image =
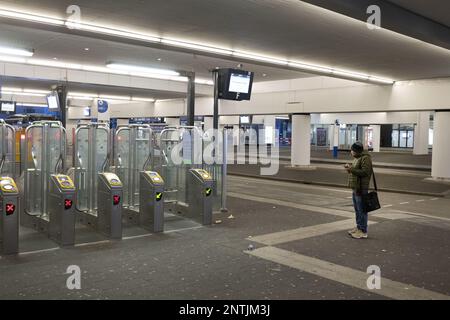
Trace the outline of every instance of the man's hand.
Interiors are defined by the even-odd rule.
[[[346,166],[344,166],[347,172],[350,173],[352,168],[352,165],[348,163],[346,164],[344,165]]]

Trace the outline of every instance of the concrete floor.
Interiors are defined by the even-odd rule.
[[[0,260],[0,299],[268,299],[450,299],[450,293],[450,199],[391,193],[380,193],[381,201],[386,207],[370,215],[369,240],[353,240],[344,232],[354,224],[349,190],[276,181],[230,176],[229,181],[229,214],[216,214],[215,219],[222,222],[209,227],[203,227],[188,221],[177,221],[166,234],[156,235],[129,229],[126,239],[119,241],[109,241],[100,238],[89,230],[83,230],[77,239],[78,245],[72,248],[58,248],[43,239],[33,238],[33,246],[21,248],[22,254],[15,256],[3,256]],[[69,265],[78,265],[81,269],[81,290],[68,290],[65,283],[69,275],[65,273]],[[366,268],[375,264],[381,268],[381,289],[368,290]],[[227,219],[231,212],[235,219]],[[250,245],[254,246],[254,250],[247,250]]]

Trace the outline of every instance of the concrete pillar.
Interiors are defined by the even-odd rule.
[[[336,124],[335,123],[333,130],[333,157],[336,158],[338,157],[339,141],[339,134],[340,126]]]
[[[417,155],[421,155],[428,154],[429,130],[429,122],[430,112],[418,112],[418,116],[417,123],[414,129],[414,143],[413,154]]]
[[[180,118],[176,117],[178,118],[165,118],[166,124],[169,126],[179,126],[180,124]]]
[[[381,130],[381,126],[379,125],[371,125],[372,131],[372,140],[373,152],[380,152],[380,148]]]
[[[209,130],[209,129],[213,129],[213,117],[204,117],[204,130],[205,132]]]
[[[235,146],[239,146],[240,142],[240,130],[239,125],[233,125],[233,143]]]
[[[450,179],[450,145],[449,141],[450,133],[450,111],[436,111],[434,119],[434,125],[432,159],[432,177],[437,178]]]
[[[311,117],[309,114],[293,114],[292,117],[292,134],[291,157],[291,162],[292,166],[310,166],[310,160],[311,150],[310,139]]]
[[[334,147],[334,129],[335,125],[329,125],[328,132],[329,148],[330,151],[332,151]]]

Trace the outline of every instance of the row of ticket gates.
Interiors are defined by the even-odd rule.
[[[121,239],[124,225],[131,223],[155,233],[164,232],[164,223],[168,213],[165,207],[175,205],[175,209],[169,212],[198,222],[209,226],[212,222],[214,178],[210,173],[202,168],[171,161],[171,150],[182,141],[187,132],[195,129],[188,127],[168,128],[160,134],[160,172],[148,169],[156,168],[151,157],[155,158],[152,142],[154,137],[149,127],[136,125],[122,128],[114,139],[119,145],[114,155],[118,160],[115,166],[108,165],[111,147],[108,128],[101,124],[92,124],[78,128],[74,152],[75,164],[68,170],[64,170],[63,160],[66,149],[65,130],[59,122],[42,121],[31,125],[27,128],[21,152],[24,169],[16,184],[14,177],[15,155],[14,145],[15,137],[14,128],[0,121],[0,229],[1,255],[19,253],[19,225],[44,233],[51,239],[61,246],[70,246],[75,244],[76,224],[81,223],[90,227],[111,239]],[[169,200],[165,199],[168,193],[179,193],[183,195]],[[186,153],[192,157],[193,149]]]

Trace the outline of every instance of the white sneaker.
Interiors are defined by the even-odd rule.
[[[355,239],[366,239],[368,238],[368,234],[361,231],[362,230],[357,230],[356,232],[351,234],[351,237]]]
[[[356,227],[354,228],[353,229],[348,231],[349,236],[350,235],[358,231],[358,228]]]

